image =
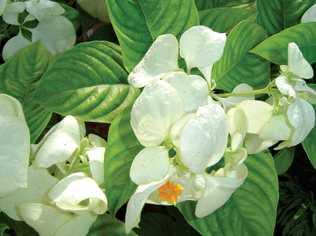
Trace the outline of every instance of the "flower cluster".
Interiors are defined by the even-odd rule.
[[[0,14],[2,18],[7,24],[19,27],[19,31],[17,35],[8,40],[3,49],[2,55],[4,59],[6,59],[13,55],[20,49],[25,47],[33,42],[39,41],[53,54],[59,53],[73,46],[76,40],[76,33],[73,24],[65,17],[62,15],[66,12],[59,3],[48,0],[31,0],[20,2],[11,2],[8,0],[0,0]]]
[[[212,65],[222,57],[227,35],[215,32],[206,26],[194,26],[183,33],[178,44],[176,37],[170,34],[162,35],[158,37],[140,62],[129,75],[129,83],[136,87],[145,87],[134,104],[131,113],[131,126],[138,140],[145,147],[135,157],[130,170],[130,178],[138,187],[128,202],[126,216],[126,231],[128,232],[139,223],[141,211],[145,203],[168,205],[173,205],[188,200],[197,201],[195,212],[196,217],[205,217],[224,205],[236,189],[242,185],[249,172],[244,162],[249,154],[255,154],[277,144],[276,149],[294,146],[302,142],[314,126],[315,114],[310,102],[314,102],[316,93],[313,89],[309,88],[303,79],[313,78],[313,71],[295,43],[290,43],[288,51],[288,65],[281,66],[280,76],[274,80],[264,89],[256,90],[246,84],[240,84],[230,94],[218,94],[214,92],[215,84],[211,75]],[[270,95],[262,100],[254,99],[257,94]]]
[[[17,100],[7,95],[0,94],[0,101],[1,107],[0,112],[1,126],[0,159],[1,163],[0,172],[1,177],[0,200],[0,209],[12,219],[25,222],[32,227],[41,235],[86,235],[90,227],[98,215],[106,213],[107,207],[107,199],[101,187],[104,179],[104,167],[105,141],[94,134],[84,138],[85,131],[84,126],[72,116],[68,116],[51,128],[39,143],[35,145],[30,145],[30,136],[21,105]]]
[[[266,150],[272,147],[276,150],[291,147],[303,142],[315,125],[315,113],[312,104],[316,104],[316,91],[309,87],[305,81],[314,77],[313,69],[304,57],[295,41],[288,44],[288,65],[281,65],[278,75],[265,88],[255,89],[244,83],[238,85],[229,93],[220,93],[216,89],[216,82],[212,77],[212,67],[223,55],[226,42],[226,34],[216,32],[205,26],[194,26],[185,31],[178,40],[173,34],[160,35],[153,43],[143,58],[128,76],[128,80],[131,85],[143,90],[132,106],[130,124],[137,139],[143,148],[134,158],[129,173],[130,179],[138,186],[127,204],[125,227],[127,233],[139,224],[142,209],[146,203],[161,205],[174,205],[186,201],[195,201],[195,215],[200,218],[208,216],[224,205],[238,188],[243,185],[248,175],[248,169],[245,162],[249,156]],[[9,95],[0,94],[0,211],[16,221],[23,221],[42,235],[66,236],[71,235],[85,236],[98,215],[104,214],[109,209],[104,187],[104,162],[106,143],[101,137],[92,134],[86,135],[84,124],[71,116],[67,116],[49,130],[38,144],[31,144],[29,131],[20,102]],[[51,53],[58,53],[72,46],[75,40],[75,33],[72,23],[63,16],[65,10],[60,4],[49,0],[36,0],[18,1],[0,0],[0,14],[5,22],[19,27],[19,33],[7,42],[3,51],[3,57],[8,58],[21,48],[35,41],[41,41]],[[303,15],[302,22],[315,21],[316,4]],[[88,12],[103,10],[89,5],[87,0],[83,0],[78,3]]]

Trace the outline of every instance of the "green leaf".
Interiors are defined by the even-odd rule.
[[[299,23],[302,16],[306,10],[316,2],[315,0],[272,0],[257,0],[257,12],[258,10],[257,19],[258,23],[265,28],[269,35],[274,34],[284,29]]]
[[[50,67],[44,75],[42,80],[36,92],[36,99],[44,106],[51,111],[56,112],[62,115],[71,115],[75,116],[81,120],[87,121],[102,122],[110,123],[115,117],[132,104],[140,91],[127,84],[127,73],[123,68],[119,47],[111,43],[103,41],[92,41],[94,42],[83,43],[78,45],[61,55]]]
[[[288,149],[284,149],[280,151],[275,155],[274,154],[274,159],[276,170],[278,175],[281,175],[285,173],[290,167],[294,159],[295,148],[290,148]]]
[[[288,43],[293,42],[297,43],[305,58],[311,63],[316,62],[316,22],[308,23],[299,24],[295,26],[288,28],[268,38],[261,43],[257,46],[250,52],[252,52],[276,64],[280,65],[287,64]]]
[[[107,4],[110,18],[119,41],[122,48],[124,63],[129,72],[139,62],[156,37],[162,34],[171,33],[178,36],[187,29],[195,25],[199,24],[199,19],[197,10],[195,6],[194,0],[188,0],[184,1],[178,0],[170,0],[166,1],[156,0],[147,1],[139,0],[107,0]]]
[[[50,119],[51,113],[42,106],[37,103],[37,100],[32,97],[44,72],[45,72],[50,62],[50,54],[41,44],[35,43],[21,50],[0,67],[0,93],[5,93],[15,97],[22,103],[26,119],[30,130],[32,143],[36,143],[35,142],[46,126]]]
[[[254,13],[249,9],[237,8],[223,7],[221,8],[216,8],[205,10],[199,12],[200,16],[200,21],[201,25],[204,25],[209,27],[215,31],[218,32],[226,32],[230,31],[233,27],[241,21],[245,19],[246,19]]]
[[[255,1],[253,0],[195,0],[198,10],[203,10],[213,8],[222,7],[226,7],[237,6],[243,4],[247,4]]]
[[[233,29],[229,35],[226,43],[223,56],[213,67],[212,76],[215,80],[218,88],[225,90],[230,91],[236,86],[241,83],[247,83],[255,87],[261,87],[269,82],[270,72],[270,68],[269,63],[266,62],[259,57],[250,53],[249,50],[265,39],[266,35],[265,31],[255,23],[248,21],[243,21],[233,28]]]
[[[198,231],[203,235],[212,236],[224,235],[231,236],[272,236],[274,230],[276,218],[278,198],[278,183],[277,174],[275,170],[273,158],[267,151],[256,155],[249,156],[246,162],[249,172],[249,174],[244,184],[236,191],[225,205],[214,213],[204,218],[196,218],[194,214],[195,203],[191,202],[185,202],[177,206],[189,223]]]
[[[310,133],[306,138],[302,144],[306,154],[311,163],[315,170],[316,168],[316,141],[315,143],[316,137],[316,127],[314,127]],[[316,89],[316,84],[308,84],[314,89]],[[314,106],[315,114],[316,116],[316,106]]]
[[[126,234],[125,231],[124,223],[107,214],[106,214],[99,216],[95,222],[90,228],[89,232],[87,236],[121,236],[126,235],[130,236],[134,236],[138,235],[133,232]]]
[[[105,169],[105,185],[106,193],[109,203],[109,211],[114,215],[120,207],[125,204],[136,189],[136,185],[130,180],[129,175],[130,167],[135,156],[142,148],[135,136],[130,125],[130,111],[126,111],[116,118],[111,125],[109,130],[108,141],[106,152],[106,156],[104,165]]]

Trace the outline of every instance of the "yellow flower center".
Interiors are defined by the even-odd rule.
[[[179,184],[174,183],[170,181],[167,181],[166,183],[159,188],[159,196],[160,200],[170,202],[168,203],[176,204],[177,201],[183,190],[183,187]]]

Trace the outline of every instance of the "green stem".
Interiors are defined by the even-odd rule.
[[[256,90],[250,91],[252,92],[238,93],[229,93],[217,94],[213,94],[211,95],[215,98],[220,98],[237,97],[245,97],[258,95],[263,94],[271,94],[273,91],[272,86],[273,88],[274,83],[271,83],[264,88]]]

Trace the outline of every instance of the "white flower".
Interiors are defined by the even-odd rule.
[[[0,198],[3,197],[19,188],[23,188],[27,187],[27,170],[30,152],[30,136],[28,127],[25,120],[22,107],[19,101],[12,97],[4,94],[0,94],[0,134],[1,138],[0,143]]]
[[[40,169],[32,167],[28,167],[28,179],[27,186],[18,189],[12,193],[0,199],[0,210],[4,212],[11,218],[15,220],[21,220],[20,215],[18,208],[21,204],[26,203],[34,202],[35,203],[48,203],[47,193],[58,181],[58,179],[50,175],[46,169]]]
[[[160,35],[154,42],[138,65],[133,69],[128,78],[129,83],[136,87],[143,87],[154,81],[158,80],[168,73],[173,72],[178,70],[178,54],[185,60],[188,71],[192,68],[198,68],[209,82],[211,74],[211,68],[214,63],[219,60],[223,53],[224,47],[226,40],[226,35],[223,33],[218,33],[205,26],[194,26],[183,33],[180,39],[180,46],[175,36],[171,34]]]
[[[22,219],[29,225],[33,228],[42,236],[67,236],[71,235],[80,236],[87,236],[90,227],[96,219],[97,215],[86,212],[77,215],[68,213],[60,210],[51,206],[40,203],[26,203],[19,205],[18,210],[20,214]]]
[[[277,87],[282,94],[294,98],[298,97],[297,96],[306,98],[307,100],[314,101],[316,100],[316,91],[310,88],[303,79],[309,79],[313,77],[313,69],[303,56],[298,46],[294,43],[290,43],[288,46],[288,66],[281,66],[282,72],[280,76],[276,78],[275,82]]]
[[[222,168],[210,174],[205,173],[197,174],[180,167],[175,160],[170,159],[168,155],[168,149],[161,146],[143,149],[136,157],[132,165],[130,174],[131,178],[138,186],[135,192],[130,199],[127,206],[126,219],[126,231],[128,232],[139,223],[141,211],[146,202],[152,204],[173,205],[188,200],[194,200],[198,202],[195,210],[196,217],[204,217],[212,213],[225,204],[233,193],[244,181],[248,173],[246,166],[240,164],[243,160],[230,169]]]
[[[232,150],[236,150],[241,147],[245,146],[249,154],[257,153],[262,151],[282,140],[286,140],[290,138],[291,128],[287,122],[287,118],[282,114],[274,114],[273,106],[265,102],[253,100],[245,100],[228,111],[228,117],[230,130]]]
[[[312,22],[316,22],[316,4],[315,4],[311,6],[303,15],[301,19],[302,24],[303,23]]]
[[[26,9],[30,15],[31,15],[39,21],[41,21],[48,17],[55,16],[59,16],[65,13],[65,11],[63,7],[61,7],[59,3],[48,0],[30,0],[25,2],[26,8]]]
[[[104,193],[99,187],[97,183],[91,178],[82,173],[83,172],[78,172],[70,175],[66,177],[61,180],[49,191],[48,196],[52,203],[62,210],[74,212],[90,211],[96,214],[104,214],[107,209],[107,201],[106,197]],[[86,201],[86,204],[82,203]]]
[[[247,169],[239,163],[224,171],[206,173],[207,167],[214,166],[222,159],[227,145],[228,131],[228,124],[224,110],[220,105],[208,99],[207,92],[207,83],[200,76],[189,76],[182,72],[173,72],[165,74],[160,80],[154,81],[147,85],[133,106],[131,114],[131,126],[139,142],[146,147],[136,155],[130,170],[130,179],[139,186],[129,201],[126,214],[126,231],[128,232],[138,224],[142,208],[146,202],[154,204],[174,204],[188,200],[194,200],[199,202],[195,214],[200,217],[210,214],[223,205],[231,195],[243,182],[247,175]],[[209,204],[208,201],[214,201],[214,204]],[[175,152],[169,156],[169,152]]]
[[[18,35],[8,40],[4,47],[2,54],[4,59],[7,59],[16,53],[16,52],[34,42],[40,41],[52,54],[60,53],[70,48],[75,44],[76,34],[73,24],[66,17],[62,16],[65,11],[60,4],[49,0],[28,0],[30,1],[9,3],[6,1],[0,1],[0,12],[4,21],[9,24],[19,26],[20,28]],[[23,24],[36,19],[38,21],[38,25],[34,28],[28,28]],[[22,34],[21,27],[31,32],[32,37],[28,39]],[[25,11],[29,13],[23,22],[19,22],[19,14]]]
[[[84,130],[83,128],[77,119],[71,116],[66,116],[62,121],[54,125],[47,133],[41,141],[37,146],[35,153],[35,158],[33,164],[38,167],[44,168],[48,168],[55,164],[62,163],[70,159],[75,150],[79,147],[81,139],[84,134]]]
[[[289,105],[286,114],[289,123],[292,129],[292,131],[289,139],[284,142],[283,142],[276,148],[279,149],[286,147],[291,147],[296,145],[304,141],[304,140],[313,128],[315,125],[315,112],[312,105],[300,98],[297,98]]]

